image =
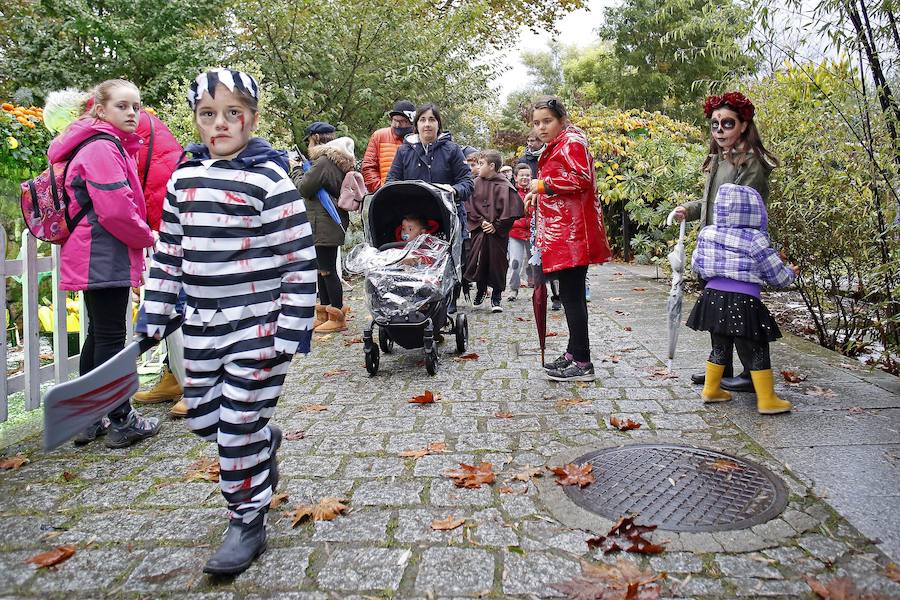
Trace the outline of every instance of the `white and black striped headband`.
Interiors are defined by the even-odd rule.
[[[236,90],[240,93],[249,95],[258,101],[259,95],[259,89],[258,84],[252,76],[243,72],[224,68],[221,68],[202,73],[191,83],[187,97],[188,103],[192,111],[196,109],[197,104],[206,92],[213,98],[217,84],[222,84],[232,92]]]

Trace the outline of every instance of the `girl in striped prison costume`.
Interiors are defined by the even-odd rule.
[[[250,75],[226,68],[200,74],[190,86],[188,99],[202,143],[187,147],[193,158],[180,165],[169,182],[159,240],[146,289],[147,334],[159,337],[171,313],[181,287],[187,294],[183,330],[186,373],[185,392],[189,427],[204,439],[218,442],[221,490],[228,505],[229,525],[223,544],[203,569],[210,574],[235,574],[244,571],[266,548],[265,517],[279,478],[275,454],[283,438],[280,429],[270,423],[293,353],[309,353],[316,294],[317,265],[312,235],[301,197],[288,176],[287,153],[274,150],[265,140],[251,137],[258,124],[258,85]]]

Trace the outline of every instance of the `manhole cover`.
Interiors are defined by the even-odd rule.
[[[768,521],[783,511],[787,504],[787,491],[783,482],[769,470],[751,462],[718,452],[672,444],[666,445],[636,444],[592,452],[574,460],[578,464],[592,463],[596,482],[584,488],[566,486],[565,491],[574,502],[587,510],[615,521],[623,515],[640,514],[640,523],[657,525],[660,529],[688,532],[701,532],[743,529]]]

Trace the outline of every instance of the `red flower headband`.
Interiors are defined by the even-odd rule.
[[[740,92],[728,92],[720,96],[710,96],[705,99],[704,110],[706,118],[711,118],[713,112],[718,109],[727,106],[735,111],[743,121],[747,122],[753,119],[755,112],[755,108],[752,102]]]

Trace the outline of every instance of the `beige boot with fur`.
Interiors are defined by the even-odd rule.
[[[325,306],[318,303],[315,307],[315,317],[312,325],[313,331],[328,320],[327,312]]]
[[[342,309],[338,309],[327,305],[326,309],[328,316],[328,321],[313,329],[317,333],[323,333],[323,334],[343,331],[347,329],[345,314]]]

